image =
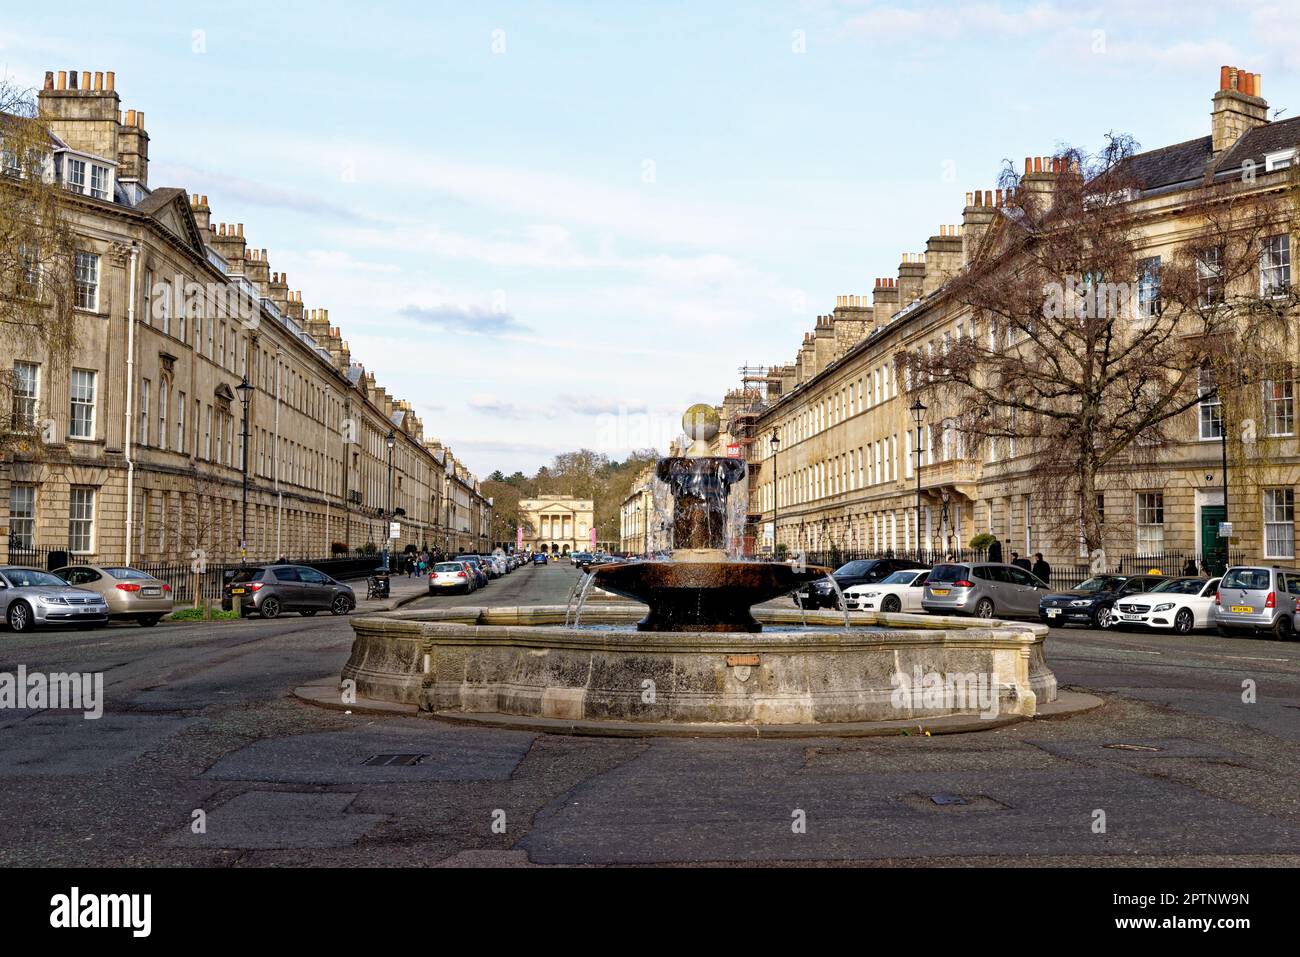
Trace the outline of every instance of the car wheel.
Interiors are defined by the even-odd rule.
[[[1176,615],[1173,624],[1173,629],[1176,633],[1184,635],[1188,634],[1194,629],[1194,616],[1190,609],[1183,608]]]
[[[298,613],[303,617],[311,617],[317,614],[319,609],[308,609],[306,610],[302,610]]]
[[[1112,607],[1104,606],[1093,613],[1093,623],[1094,627],[1104,630],[1110,629],[1115,623]]]
[[[994,615],[994,605],[991,599],[986,597],[979,600],[976,605],[974,613],[975,617],[985,619],[992,619]]]
[[[280,614],[281,606],[279,599],[272,597],[267,597],[261,604],[260,612],[263,618],[270,619],[274,619]]]
[[[350,610],[350,604],[345,595],[336,596],[331,605],[331,613],[336,616],[346,615]]]
[[[881,607],[882,611],[888,613],[898,613],[901,609],[901,603],[898,597],[894,596],[887,596],[883,601]]]
[[[1284,641],[1291,640],[1294,634],[1291,625],[1290,619],[1285,616],[1281,616],[1275,623],[1272,629],[1272,635],[1275,640]]]
[[[32,613],[30,608],[24,601],[18,601],[11,605],[6,616],[9,627],[12,631],[20,633],[30,631],[34,625]]]
[[[138,624],[143,627],[151,627],[156,625],[161,619],[163,615],[142,615],[137,620]]]

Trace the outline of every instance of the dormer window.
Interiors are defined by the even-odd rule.
[[[105,200],[109,198],[110,183],[108,167],[95,164],[91,164],[90,195],[95,198]]]
[[[72,192],[85,193],[86,179],[86,163],[82,160],[69,157],[67,161],[65,176],[65,183]]]
[[[1274,152],[1265,155],[1265,162],[1266,172],[1273,172],[1287,168],[1295,164],[1297,160],[1297,148]]]

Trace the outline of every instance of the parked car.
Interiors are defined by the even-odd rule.
[[[971,614],[979,618],[1036,616],[1039,612],[1040,599],[1050,590],[1042,581],[1022,568],[1010,564],[980,562],[976,563],[947,563],[936,565],[930,572],[922,599],[922,608],[928,612],[942,614]]]
[[[139,569],[123,566],[76,565],[57,569],[52,573],[70,585],[100,594],[108,605],[110,620],[133,620],[145,627],[152,627],[173,611],[174,606],[171,585]]]
[[[433,594],[453,592],[459,592],[469,595],[478,589],[473,570],[465,562],[449,561],[436,563],[428,577],[428,594]]]
[[[1105,629],[1117,624],[1114,609],[1116,601],[1149,591],[1169,579],[1160,575],[1099,575],[1087,579],[1075,588],[1047,595],[1040,601],[1039,616],[1044,623],[1051,625],[1083,624],[1095,628]]]
[[[1215,620],[1215,598],[1218,592],[1220,578],[1182,577],[1167,580],[1149,591],[1124,598],[1116,604],[1116,617],[1121,625],[1171,629],[1177,634],[1187,634],[1194,630],[1213,627]]]
[[[465,555],[454,557],[454,561],[463,561],[469,564],[473,570],[476,578],[478,587],[486,587],[493,576],[489,573],[483,560],[479,556]]]
[[[1275,566],[1232,566],[1227,569],[1221,579],[1215,601],[1215,624],[1220,635],[1227,637],[1241,634],[1268,631],[1280,641],[1294,638],[1297,601],[1300,597],[1300,569]]]
[[[845,590],[845,603],[850,610],[877,610],[889,613],[898,612],[923,612],[921,601],[929,574],[929,569],[904,569],[888,575],[877,584],[853,586]]]
[[[571,563],[575,566],[581,568],[583,564],[591,560],[594,556],[589,552],[581,551],[583,552],[572,552],[569,556]]]
[[[878,583],[896,571],[910,569],[925,570],[929,567],[920,562],[907,559],[890,558],[886,559],[870,559],[849,561],[831,574],[842,591],[860,585]],[[794,593],[793,599],[796,606],[812,609],[825,607],[838,608],[838,597],[830,581],[823,579],[812,583]]]
[[[547,564],[547,557],[546,553],[538,552],[533,554],[532,559],[532,565],[543,565]]]
[[[0,612],[12,632],[25,632],[41,625],[72,624],[79,628],[101,627],[107,624],[109,609],[102,595],[72,586],[56,575],[36,569],[18,566],[0,567]]]
[[[224,585],[221,606],[224,610],[234,609],[237,598],[243,600],[243,614],[257,613],[266,619],[274,618],[285,611],[296,611],[307,618],[325,609],[336,615],[345,615],[356,607],[356,599],[352,588],[309,566],[276,564],[268,566],[250,566],[237,569]]]

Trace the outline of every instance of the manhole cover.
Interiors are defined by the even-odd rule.
[[[1141,752],[1159,752],[1165,749],[1155,746],[1142,745],[1122,743],[1103,744],[1104,749]]]
[[[366,766],[412,766],[420,763],[428,755],[422,754],[376,754],[368,758],[362,764]]]

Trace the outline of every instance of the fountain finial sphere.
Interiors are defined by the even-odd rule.
[[[687,409],[682,418],[683,429],[688,437],[695,441],[708,442],[717,436],[720,430],[720,417],[716,408],[706,403],[698,403]]]

